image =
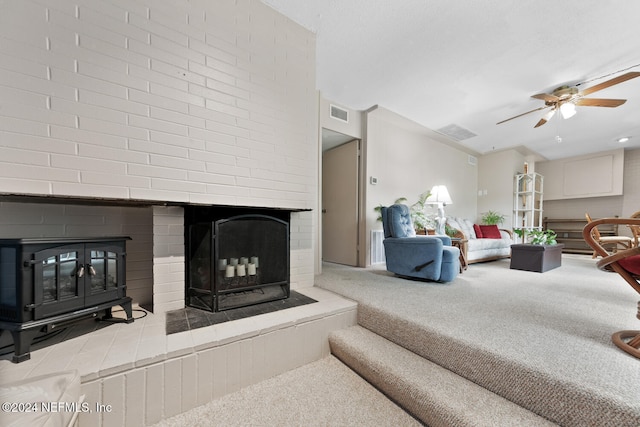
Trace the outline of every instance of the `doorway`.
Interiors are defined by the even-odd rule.
[[[322,257],[323,261],[353,266],[357,266],[359,257],[359,188],[360,166],[360,141],[347,136],[323,129],[322,194]],[[329,136],[333,139],[334,143],[332,147],[328,144]],[[341,136],[346,142],[335,143]]]

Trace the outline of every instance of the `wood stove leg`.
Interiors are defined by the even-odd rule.
[[[40,331],[37,327],[33,329],[19,330],[12,330],[11,333],[13,338],[14,344],[14,354],[12,358],[12,363],[19,363],[30,359],[30,346],[34,338],[37,336]]]
[[[118,301],[120,302],[115,304],[118,305],[123,309],[126,315],[126,319],[125,319],[124,323],[132,323],[134,320],[132,312],[132,301],[130,297],[126,297]],[[112,311],[112,307],[107,307],[104,311],[104,316],[101,317],[100,320],[107,320],[113,318]]]
[[[134,320],[132,312],[132,302],[130,298],[129,299],[129,300],[121,304],[120,305],[125,312],[127,317],[126,318],[126,323],[130,323],[134,322]]]

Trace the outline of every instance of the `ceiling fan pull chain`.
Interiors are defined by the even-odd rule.
[[[558,145],[559,144],[562,142],[562,138],[560,135],[559,129],[560,125],[560,119],[559,117],[555,120],[556,124],[556,132],[555,141]]]

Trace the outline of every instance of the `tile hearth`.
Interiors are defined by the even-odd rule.
[[[50,339],[32,344],[31,359],[17,364],[11,362],[12,354],[5,349],[4,354],[0,355],[0,384],[31,378],[36,376],[74,369],[78,370],[83,385],[118,375],[127,375],[131,370],[152,369],[157,365],[188,357],[198,356],[204,352],[230,350],[240,343],[254,343],[258,346],[252,352],[264,352],[267,358],[272,353],[277,354],[283,346],[297,350],[284,355],[294,365],[311,362],[329,353],[326,337],[330,331],[355,324],[357,304],[331,292],[315,287],[299,289],[295,297],[286,303],[281,301],[281,310],[272,311],[273,307],[257,307],[253,310],[271,311],[251,316],[200,327],[192,324],[190,330],[167,332],[168,313],[153,314],[134,305],[135,320],[132,324],[104,322],[88,319],[68,327],[54,335]],[[114,310],[114,319],[125,314]],[[299,339],[309,344],[300,345]],[[289,304],[297,306],[284,309]],[[203,312],[208,315],[219,314]]]
[[[292,290],[289,299],[267,302],[245,307],[218,312],[211,312],[191,307],[171,311],[166,313],[166,331],[167,335],[196,329],[226,322],[273,312],[318,302],[312,298],[306,296]]]
[[[321,288],[309,287],[297,290],[302,300],[311,299],[316,302],[244,318],[167,334],[167,313],[148,313],[136,306],[134,312],[135,322],[130,324],[97,322],[89,319],[54,336],[47,344],[37,343],[32,348],[31,359],[18,364],[11,363],[11,354],[0,355],[0,386],[20,380],[29,380],[41,375],[77,370],[80,380],[80,392],[91,405],[102,404],[112,405],[112,412],[80,413],[80,425],[99,425],[106,427],[127,425],[148,426],[232,392],[320,359],[329,355],[328,335],[332,331],[355,325],[357,321],[357,303]]]

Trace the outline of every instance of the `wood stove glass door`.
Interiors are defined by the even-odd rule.
[[[86,244],[85,251],[86,288],[85,295],[85,304],[97,304],[109,301],[125,296],[124,285],[124,258],[123,254],[124,248],[118,245],[102,244]]]
[[[34,320],[70,311],[84,306],[84,277],[86,273],[82,259],[84,251],[83,245],[67,245],[34,253],[33,285],[34,305]]]

